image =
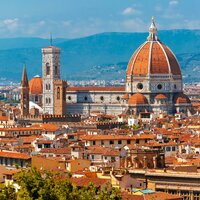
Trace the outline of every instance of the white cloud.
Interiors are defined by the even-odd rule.
[[[3,25],[10,31],[15,31],[19,26],[19,19],[17,18],[13,18],[15,19],[7,19],[3,20]]]
[[[125,8],[122,12],[122,15],[129,15],[140,14],[141,12],[140,11],[135,9],[136,8],[130,7]]]
[[[177,5],[178,4],[178,0],[170,0],[169,3],[169,5],[174,6],[172,5]]]

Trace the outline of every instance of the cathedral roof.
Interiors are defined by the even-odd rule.
[[[174,103],[177,104],[187,104],[191,103],[189,98],[188,97],[188,96],[183,93],[179,93],[175,96],[174,100]]]
[[[181,75],[181,72],[179,64],[175,56],[171,50],[158,39],[157,33],[157,29],[154,22],[153,18],[152,21],[151,25],[149,29],[149,35],[146,42],[141,45],[135,52],[131,58],[128,65],[127,70],[127,76],[133,75],[138,76],[145,76],[151,74],[164,74]]]
[[[135,93],[137,94],[134,94],[129,98],[128,103],[130,105],[143,105],[148,104],[148,100],[147,99],[144,95],[140,93]]]
[[[66,90],[69,91],[107,91],[111,92],[114,91],[118,92],[125,91],[125,87],[123,86],[70,86],[72,87],[67,87]]]
[[[29,93],[32,94],[37,95],[42,94],[43,90],[42,82],[42,78],[38,76],[36,76],[32,78],[29,82]]]
[[[155,99],[162,100],[163,99],[167,99],[167,97],[163,94],[159,94],[155,96]]]

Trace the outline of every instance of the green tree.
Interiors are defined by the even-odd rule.
[[[14,188],[12,185],[4,186],[6,185],[1,184],[0,187],[0,200],[16,200],[17,196]]]
[[[16,196],[15,192],[8,195],[14,194],[13,198],[7,198],[8,194],[4,191],[8,191],[9,189],[8,187],[4,187],[7,189],[0,191],[0,195],[2,195],[2,200],[6,199],[13,200],[71,200],[119,200],[121,199],[119,190],[112,188],[111,185],[107,185],[106,187],[101,190],[92,183],[85,187],[80,188],[75,186],[70,180],[70,174],[64,177],[62,173],[53,173],[46,171],[40,172],[33,168],[25,171],[21,171],[21,172],[15,175],[16,183],[20,184],[20,189]]]

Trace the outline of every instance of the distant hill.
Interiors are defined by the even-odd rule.
[[[143,43],[148,35],[148,33],[101,33],[103,34],[98,34],[87,37],[75,39],[54,39],[53,44],[61,48],[61,61],[62,75],[63,79],[104,79],[108,80],[113,79],[123,79],[124,78],[127,63],[133,53],[139,45]],[[41,48],[49,45],[49,39],[33,38],[13,38],[11,39],[0,39],[0,77],[4,77],[11,78],[18,81],[21,77],[22,65],[26,62],[29,78],[37,74],[41,75]],[[159,37],[163,43],[170,47],[177,56],[182,68],[184,80],[188,82],[193,81],[199,81],[200,69],[200,30],[169,30],[167,31],[159,31]]]

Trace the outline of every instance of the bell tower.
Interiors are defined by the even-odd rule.
[[[55,101],[54,96],[54,81],[60,79],[60,49],[54,46],[48,46],[47,48],[43,48],[42,51],[42,71],[43,77],[42,75],[43,81],[43,111],[44,113],[53,114],[55,113],[54,108]]]
[[[54,80],[54,102],[55,100],[54,109],[54,114],[59,115],[65,115],[66,113],[66,95],[67,81],[60,80],[56,80],[55,82]]]
[[[27,116],[29,113],[29,86],[26,70],[26,66],[24,66],[22,77],[21,83],[20,87],[21,85],[21,97],[20,101],[21,113],[22,116]]]

